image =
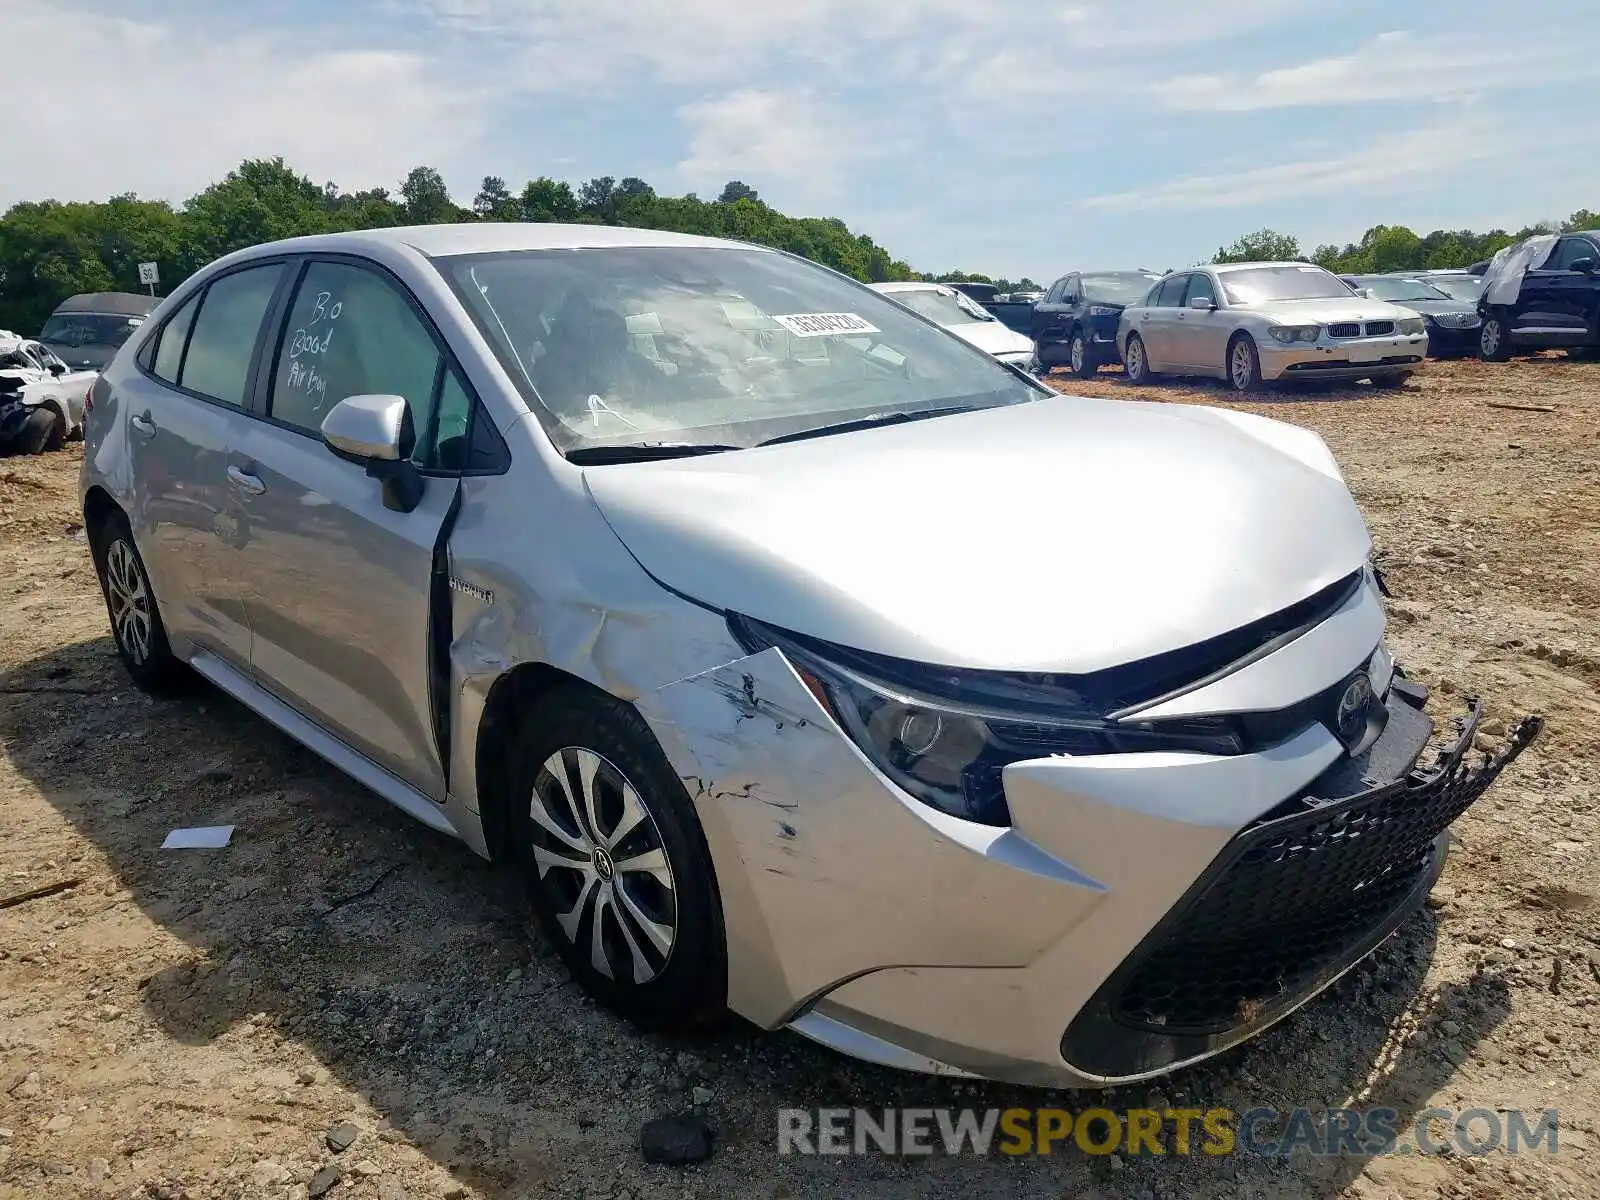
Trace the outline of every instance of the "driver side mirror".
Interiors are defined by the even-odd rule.
[[[1204,311],[1214,311],[1218,307],[1216,301],[1210,297],[1200,296],[1190,297],[1188,305],[1189,309]]]
[[[1593,257],[1582,257],[1572,261],[1569,265],[1568,269],[1586,274],[1594,272],[1598,261]]]
[[[411,512],[420,504],[425,482],[409,458],[415,440],[409,406],[402,396],[369,394],[352,396],[338,402],[322,420],[321,431],[325,444],[338,457],[365,467],[366,474],[382,483],[385,506],[395,511]]]
[[[66,373],[67,369],[65,365],[59,362],[51,362],[48,367],[50,373],[58,377]]]

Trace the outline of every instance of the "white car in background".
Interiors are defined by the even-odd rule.
[[[27,408],[50,413],[53,418],[48,430],[43,430],[43,449],[58,449],[65,440],[82,435],[86,397],[99,372],[91,370],[73,371],[53,352],[35,340],[25,339],[8,331],[0,330],[0,405],[10,406],[17,403]]]
[[[1033,345],[1030,339],[1009,328],[968,296],[947,286],[929,282],[888,282],[868,285],[892,300],[948,329],[952,333],[1003,362],[1026,369],[1033,360]]]

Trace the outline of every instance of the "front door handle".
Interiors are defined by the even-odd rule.
[[[227,469],[228,478],[239,490],[251,495],[259,495],[265,492],[266,488],[264,483],[259,477],[247,473],[236,466],[230,465]]]
[[[157,430],[148,410],[142,414],[130,416],[130,423],[134,430],[142,436],[148,438],[153,437]]]

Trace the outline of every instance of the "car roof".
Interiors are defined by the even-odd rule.
[[[1207,269],[1220,273],[1252,268],[1281,268],[1286,267],[1323,269],[1318,264],[1301,261],[1261,261],[1254,262],[1219,264],[1203,264],[1199,267],[1187,268],[1182,270],[1194,270]]]
[[[99,292],[74,295],[64,300],[55,308],[54,313],[90,313],[143,316],[150,314],[160,302],[160,298],[138,293],[110,292]]]
[[[284,251],[333,252],[378,246],[407,247],[428,257],[514,251],[662,247],[737,248],[751,250],[766,250],[743,242],[664,231],[588,224],[474,222],[371,229],[293,238],[250,248],[252,254]]]

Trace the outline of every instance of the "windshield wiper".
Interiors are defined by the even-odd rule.
[[[712,454],[743,449],[744,447],[727,444],[655,442],[606,446],[591,446],[575,448],[566,452],[565,456],[570,462],[581,465],[595,465],[655,461]]]
[[[986,405],[964,405],[918,411],[892,411],[871,414],[862,418],[814,427],[778,436],[756,443],[760,447],[815,438],[880,426],[909,422],[930,418],[982,410],[994,406]]]

